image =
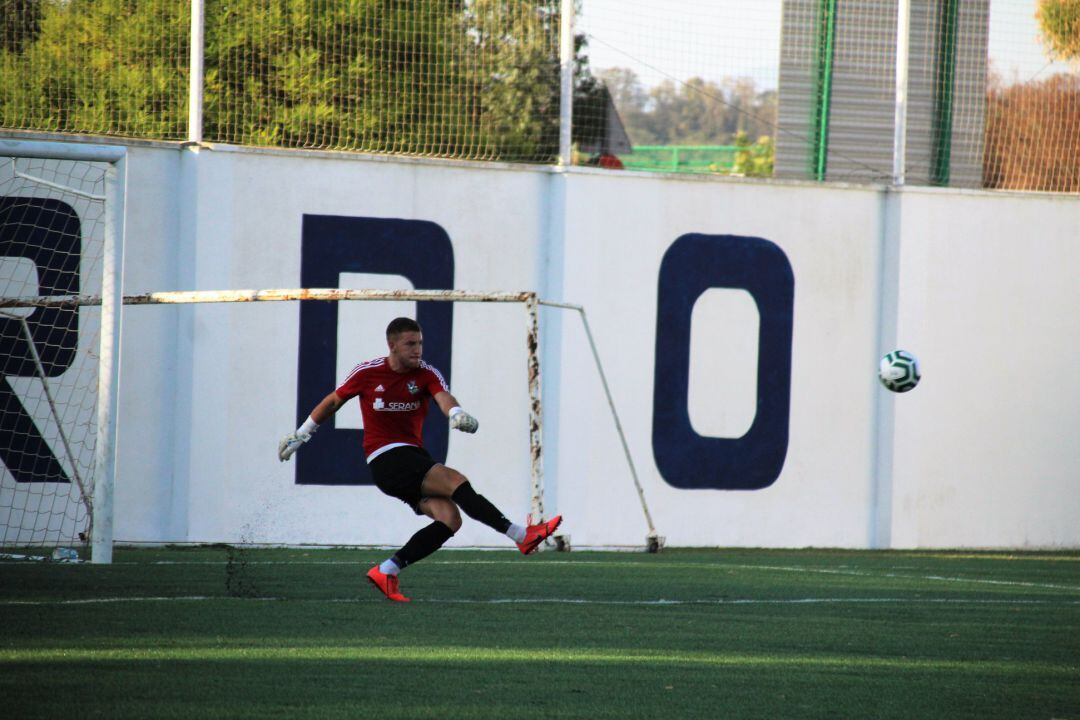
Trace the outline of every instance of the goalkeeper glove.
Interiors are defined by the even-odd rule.
[[[450,427],[468,433],[475,433],[478,428],[478,420],[459,407],[453,407],[449,413]]]
[[[309,417],[307,421],[299,428],[295,432],[288,435],[279,442],[278,451],[279,460],[283,462],[288,461],[291,457],[302,445],[310,440],[312,435],[319,426]]]
[[[289,460],[292,455],[305,443],[310,440],[311,434],[301,434],[293,432],[289,434],[279,442],[278,451],[279,460],[283,462]]]

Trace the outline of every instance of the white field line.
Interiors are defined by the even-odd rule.
[[[728,570],[732,569],[839,575],[860,577],[934,581],[938,582],[979,584],[1061,590],[1080,592],[1080,586],[1062,585],[1057,584],[943,576],[873,572],[857,570],[801,567],[722,563],[718,564],[665,562],[642,563],[621,561],[548,561],[531,559],[523,561],[529,565],[581,566],[585,565],[630,567],[645,569],[696,568],[704,570]],[[233,564],[243,563],[249,565],[360,565],[352,561],[324,561],[290,560],[284,561],[234,560]],[[441,560],[427,561],[425,565],[522,565],[523,559],[513,560]],[[157,561],[146,563],[130,562],[113,564],[143,565],[227,565],[227,561]]]
[[[859,570],[742,564],[658,562],[643,563],[620,561],[552,561],[519,559],[515,560],[463,560],[427,561],[425,565],[518,565],[603,566],[632,567],[642,569],[692,568],[704,570],[759,570],[781,572],[840,575],[860,577],[931,581],[966,584],[979,584],[1072,591],[1080,593],[1080,586],[1030,582],[944,576],[872,572]],[[362,564],[352,561],[298,560],[275,561],[233,559],[232,564],[261,565],[339,565],[358,566]],[[228,565],[229,560],[215,561],[179,561],[117,562],[116,565]]]
[[[617,561],[585,561],[574,565],[601,564],[624,565],[645,568],[657,568],[678,567],[689,568],[759,570],[799,573],[844,575],[860,577],[927,580],[945,582],[987,584],[1076,591],[1080,591],[1080,586],[1073,586],[1021,581],[1011,581],[929,575],[909,575],[894,573],[879,573],[855,570],[743,564],[655,563],[621,563]],[[479,560],[475,561],[434,561],[439,564],[514,564],[514,561],[496,561]],[[547,564],[567,564],[558,562],[547,561]],[[545,561],[533,561],[532,564]]]
[[[470,604],[481,605],[526,604],[626,606],[705,606],[853,604],[884,604],[907,605],[930,604],[969,605],[1023,605],[1036,606],[1059,605],[1080,605],[1080,600],[1033,600],[930,598],[906,598],[885,597],[875,598],[707,599],[674,600],[670,599],[640,600],[606,600],[579,598],[492,598],[488,599],[414,598],[414,602],[433,604]],[[362,604],[386,602],[381,598],[306,598],[291,600],[281,597],[187,596],[166,597],[161,595],[140,597],[112,597],[62,600],[0,601],[0,606],[61,606],[126,603],[244,601],[267,602],[285,601],[296,602]]]
[[[952,577],[933,575],[909,575],[894,573],[878,573],[854,570],[776,566],[732,565],[731,567],[746,569],[758,569],[802,573],[800,572],[851,576],[902,579],[914,579],[955,583],[969,583],[1024,587],[1080,591],[1080,586],[1073,586],[1022,581],[1010,581],[974,578]]]
[[[1026,600],[995,600],[943,598],[804,598],[782,599],[710,599],[673,600],[665,599],[629,601],[568,598],[506,598],[502,599],[420,599],[420,602],[444,604],[555,604],[633,606],[672,606],[687,605],[710,606],[753,605],[804,605],[827,604],[939,604],[1008,605],[1080,605],[1080,601]],[[331,602],[353,602],[349,600],[332,600]]]
[[[229,596],[146,596],[136,597],[111,597],[55,600],[17,601],[0,601],[0,606],[55,606],[109,604],[131,602],[195,602],[242,599],[260,601],[267,601],[284,600],[284,598],[276,597],[262,597],[240,598]]]

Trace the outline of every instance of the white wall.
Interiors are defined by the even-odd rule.
[[[1076,196],[989,195],[925,190],[905,193],[899,276],[898,331],[902,342],[922,353],[925,381],[915,392],[896,400],[892,542],[901,547],[996,546],[1076,546],[1080,541],[1080,454],[1074,437],[1080,426],[1080,375],[1072,366],[1080,348],[1080,200]]]
[[[725,183],[595,174],[576,177],[569,191],[569,224],[575,236],[565,270],[567,298],[587,306],[617,401],[658,530],[674,545],[863,546],[868,542],[868,505],[873,466],[871,413],[878,388],[872,371],[876,363],[879,198],[873,190],[741,182]],[[795,278],[795,311],[790,444],[782,475],[770,488],[756,491],[679,490],[660,478],[650,448],[658,270],[663,253],[676,238],[688,232],[758,236],[779,244],[791,262]],[[642,544],[647,530],[592,368],[587,367],[583,334],[564,343],[562,399],[573,403],[574,413],[563,408],[559,444],[559,506],[567,511],[572,540],[585,544]],[[745,334],[720,326],[694,340],[721,345]],[[724,378],[728,382],[747,382],[742,378]],[[613,264],[613,257],[633,260]]]
[[[303,214],[415,219],[438,223],[453,240],[456,288],[475,290],[537,289],[547,298],[585,305],[657,528],[671,545],[900,547],[1080,545],[1080,457],[1069,437],[1080,424],[1079,323],[1080,197],[913,190],[887,194],[876,188],[675,178],[589,170],[554,173],[547,169],[268,152],[132,147],[130,157],[125,291],[298,287]],[[403,505],[370,487],[295,486],[292,465],[276,462],[275,442],[295,425],[299,304],[125,309],[116,537],[126,541],[238,541],[399,545],[419,523]],[[681,490],[661,478],[651,447],[658,271],[664,252],[684,233],[754,236],[779,245],[791,264],[795,286],[789,443],[783,470],[772,486],[756,491]],[[642,545],[647,529],[579,321],[549,308],[544,313],[547,509],[563,513],[574,545]],[[477,436],[451,435],[448,461],[515,518],[528,512],[529,492],[524,310],[516,306],[456,306],[451,389],[482,422]],[[710,369],[715,381],[691,384],[695,421],[707,429],[745,424],[756,328],[752,305],[715,295],[694,324],[691,365]],[[924,364],[924,383],[908,395],[891,397],[875,382],[876,357],[893,342],[917,353]],[[360,356],[389,311],[372,302],[338,336]],[[467,520],[456,545],[505,545],[493,532]]]
[[[871,188],[818,187],[591,175],[575,177],[568,225],[580,239],[565,269],[566,296],[589,307],[600,345],[607,351],[608,369],[658,530],[674,545],[977,547],[1075,546],[1080,540],[1080,455],[1068,438],[1080,424],[1080,378],[1070,367],[1079,347],[1080,197],[908,189],[891,198]],[[679,235],[688,231],[762,236],[782,246],[796,275],[790,444],[783,473],[773,486],[756,492],[685,491],[672,488],[659,476],[650,448],[657,270],[662,252]],[[574,509],[572,535],[583,544],[640,543],[646,529],[592,375],[571,376],[567,369],[582,352],[583,335],[564,343],[562,392],[592,411],[561,414],[559,507]],[[926,380],[915,392],[895,397],[882,390],[872,375],[880,351],[905,346],[921,356]],[[712,331],[717,353],[735,331],[725,327]],[[611,269],[610,258],[624,256],[631,245],[635,262]],[[884,253],[885,242],[896,242],[895,252]]]
[[[140,422],[121,422],[117,539],[128,540],[397,543],[411,521],[411,511],[370,487],[294,486],[292,464],[277,463],[276,440],[295,426],[298,303],[232,306],[128,308],[125,315],[122,415]],[[457,167],[347,160],[205,150],[183,152],[178,171],[161,172],[156,183],[131,183],[129,203],[135,217],[155,215],[129,226],[127,294],[156,290],[288,287],[299,286],[301,221],[304,214],[423,219],[440,224],[454,240],[457,287],[494,290],[532,287],[535,282],[546,174],[498,171],[479,173]],[[529,496],[524,310],[520,305],[455,307],[454,389],[485,422],[481,443],[460,434],[451,438],[449,462],[467,471],[493,500],[519,518],[527,512]],[[366,349],[337,369],[339,380],[355,364],[385,349],[378,335],[359,342],[347,327],[340,327],[340,340]],[[491,543],[491,532],[472,523],[454,540],[460,544]],[[138,223],[153,224],[170,211],[176,235],[137,232]],[[169,254],[175,254],[175,277],[163,276],[161,263],[132,261],[136,257]],[[369,302],[351,315],[370,313],[372,327],[385,328],[385,305]],[[135,148],[130,165],[153,165],[168,151]],[[165,424],[159,426],[147,418],[159,411]],[[177,335],[163,342],[156,334],[172,331]],[[164,437],[172,441],[168,451],[158,448]],[[159,195],[177,198],[170,209]]]

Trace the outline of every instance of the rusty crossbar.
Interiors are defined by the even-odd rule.
[[[175,291],[155,292],[123,296],[123,305],[184,304],[321,300],[329,301],[352,300],[426,301],[503,302],[527,302],[536,295],[532,292],[480,292],[460,290],[360,290],[331,288],[319,289],[300,289],[235,290],[221,291]],[[92,306],[101,304],[101,296],[49,296],[39,296],[0,298],[0,308],[72,307],[85,305]]]

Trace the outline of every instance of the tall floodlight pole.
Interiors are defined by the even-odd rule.
[[[900,0],[898,5],[896,57],[895,113],[894,126],[893,181],[894,186],[901,186],[905,184],[907,107],[909,64],[911,0]]]
[[[189,69],[190,73],[189,82],[188,142],[197,144],[203,141],[203,113],[204,35],[204,0],[192,0],[191,8],[190,57]]]
[[[566,168],[572,164],[572,123],[573,101],[574,45],[573,25],[574,15],[574,0],[562,0],[561,5],[560,34],[560,65],[561,71],[560,104],[559,165]]]

